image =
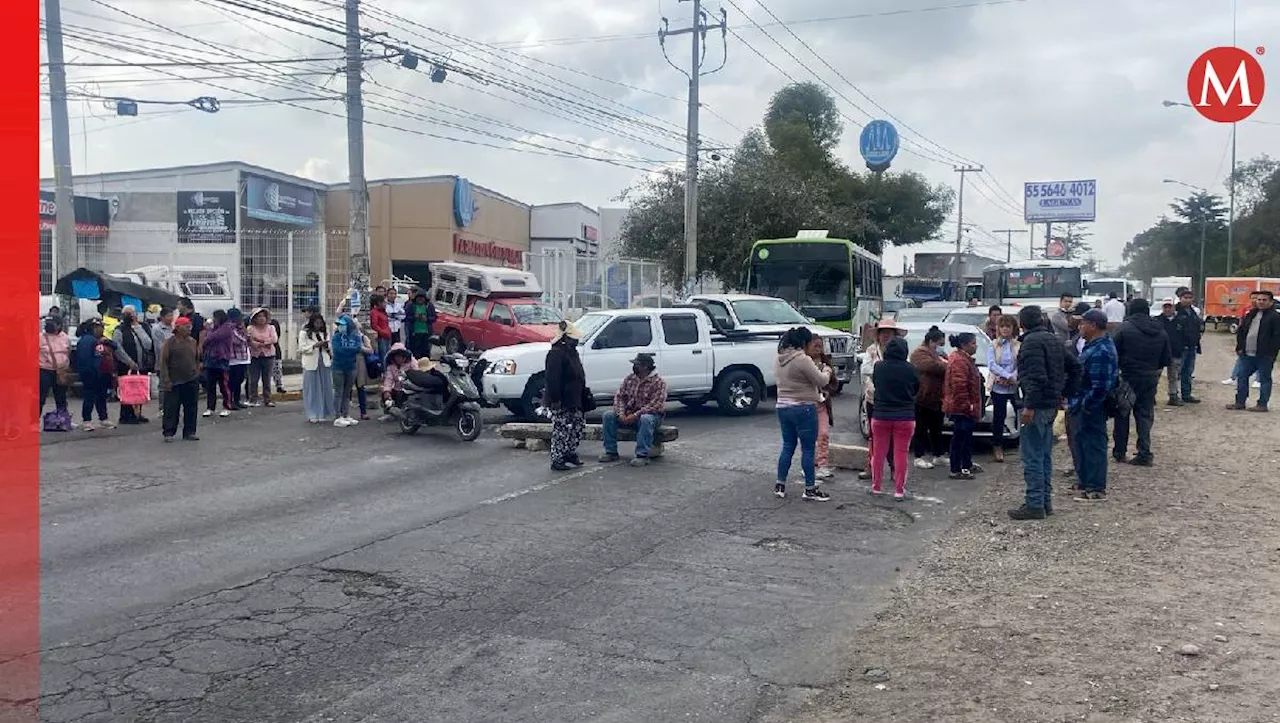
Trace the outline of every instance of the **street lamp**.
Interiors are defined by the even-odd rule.
[[[1205,253],[1208,219],[1208,215],[1205,208],[1201,209],[1202,216],[1199,261],[1199,284],[1203,287],[1205,280]],[[1172,179],[1164,179],[1162,183],[1180,185],[1194,190],[1202,194],[1207,194],[1206,189],[1195,185]]]
[[[1237,123],[1233,122],[1231,134],[1231,159],[1230,172],[1228,180],[1229,202],[1229,215],[1227,229],[1227,254],[1226,275],[1230,276],[1232,272],[1233,234],[1235,207],[1235,183],[1237,163]],[[1195,108],[1191,104],[1177,101],[1165,100],[1161,104],[1167,108],[1178,106],[1190,108]]]

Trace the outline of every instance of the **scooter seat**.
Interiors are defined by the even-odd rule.
[[[415,386],[422,389],[440,389],[444,387],[444,381],[438,374],[430,372],[413,369],[409,369],[405,371],[405,378]]]

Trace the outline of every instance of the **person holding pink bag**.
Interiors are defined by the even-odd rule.
[[[915,429],[916,398],[920,388],[918,372],[908,360],[908,344],[902,337],[893,337],[884,348],[884,357],[875,367],[872,374],[876,397],[871,421],[872,433],[872,494],[883,494],[882,487],[885,466],[892,447],[893,461],[894,500],[907,500],[906,484],[909,469],[908,456]]]

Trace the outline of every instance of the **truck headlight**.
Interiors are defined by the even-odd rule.
[[[493,362],[485,371],[486,374],[501,375],[515,375],[517,366],[515,360],[505,359]]]

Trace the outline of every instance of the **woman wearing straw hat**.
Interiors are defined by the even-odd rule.
[[[582,333],[571,322],[561,321],[546,357],[544,404],[551,413],[552,424],[551,449],[551,469],[558,471],[568,470],[582,465],[578,452],[585,426],[586,398],[588,394],[583,366],[577,348]]]

